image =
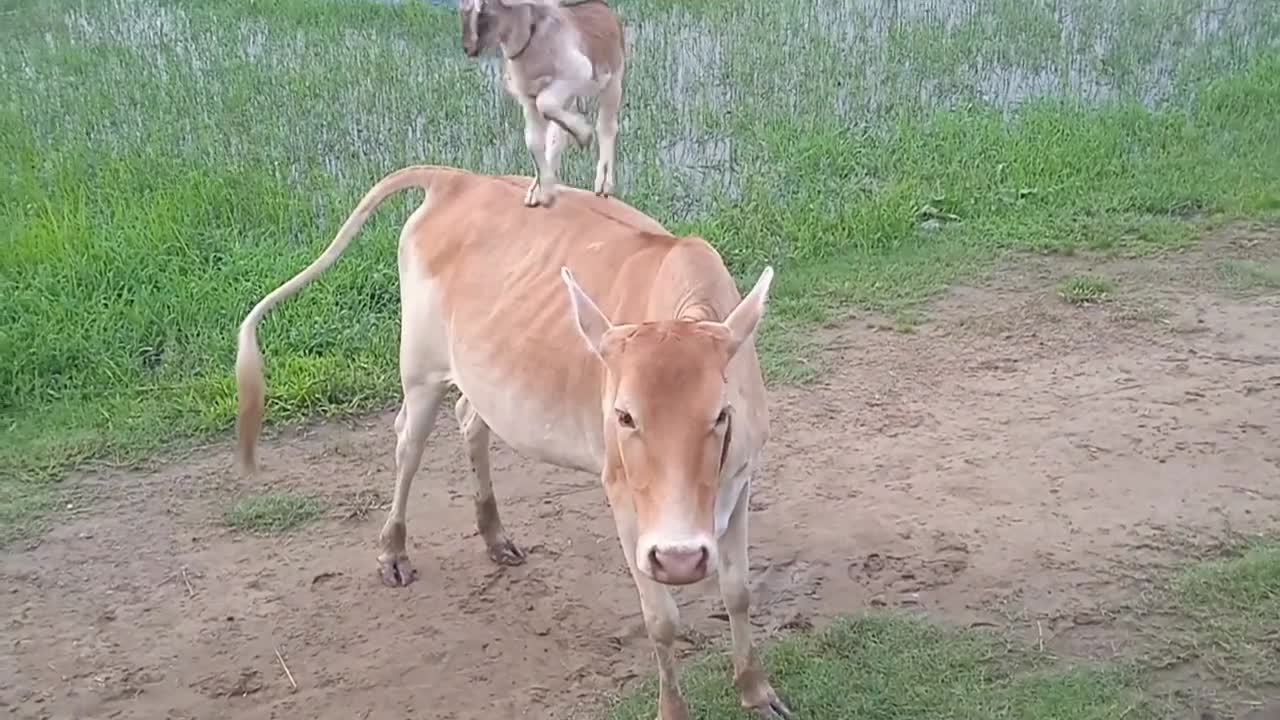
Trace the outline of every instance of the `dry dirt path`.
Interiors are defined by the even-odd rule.
[[[1074,307],[1055,297],[1055,284],[1087,260],[1036,260],[940,299],[913,333],[878,330],[865,317],[825,329],[820,381],[773,392],[774,439],[753,499],[752,568],[756,620],[764,633],[875,605],[918,607],[947,622],[1006,622],[1014,606],[1056,644],[1092,624],[1097,604],[1126,591],[1116,568],[1160,557],[1169,533],[1273,527],[1280,516],[1280,306],[1275,295],[1243,297],[1225,292],[1215,270],[1221,258],[1278,254],[1275,229],[1237,227],[1218,233],[1197,250],[1157,260],[1101,262],[1094,267],[1116,280],[1116,299],[1101,306]],[[489,562],[473,529],[470,479],[457,430],[442,416],[415,487],[409,513],[411,549],[421,579],[405,590],[382,587],[374,572],[382,510],[360,511],[391,489],[392,412],[350,422],[322,424],[266,442],[262,486],[246,487],[232,475],[227,445],[210,447],[145,471],[99,472],[84,480],[97,496],[91,510],[61,523],[35,544],[1,554],[4,653],[0,653],[0,707],[21,718],[434,718],[585,717],[588,703],[652,670],[635,598],[596,479],[523,461],[496,442],[495,482],[506,525],[530,555],[526,566],[501,570]],[[278,540],[245,536],[222,527],[219,518],[237,492],[297,489],[331,498],[336,515]],[[689,650],[728,634],[713,582],[680,591]],[[274,653],[279,647],[300,688],[292,693]]]

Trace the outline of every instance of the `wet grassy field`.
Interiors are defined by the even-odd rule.
[[[909,316],[912,304],[1009,251],[1096,248],[1143,251],[1187,242],[1203,217],[1268,214],[1280,206],[1280,139],[1273,130],[1280,104],[1280,17],[1259,3],[1062,1],[1058,2],[702,3],[693,8],[663,0],[619,1],[629,32],[630,63],[620,137],[619,194],[678,230],[705,234],[744,279],[771,262],[778,268],[776,309],[763,339],[771,378],[801,380],[813,369],[797,361],[812,323],[855,303]],[[0,243],[0,344],[0,526],[7,537],[23,532],[58,500],[57,480],[78,462],[133,460],[164,444],[227,430],[233,415],[233,330],[251,304],[318,254],[368,185],[407,163],[441,163],[497,172],[528,172],[518,111],[497,85],[497,65],[463,57],[452,11],[420,3],[116,0],[100,3],[4,2],[0,57]],[[394,235],[416,197],[404,196],[380,213],[338,267],[265,321],[261,338],[272,360],[268,417],[275,421],[365,410],[396,399],[397,281],[393,256]],[[567,182],[589,187],[593,153],[570,149],[565,158]]]

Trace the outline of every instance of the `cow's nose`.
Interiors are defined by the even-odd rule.
[[[650,549],[649,558],[654,578],[663,584],[680,585],[694,583],[706,577],[709,554],[708,548],[704,545],[655,546]]]

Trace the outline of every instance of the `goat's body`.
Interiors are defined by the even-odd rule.
[[[625,35],[620,19],[604,0],[584,0],[569,3],[556,0],[490,0],[496,3],[497,33],[504,57],[503,77],[506,91],[520,104],[525,122],[525,141],[537,172],[525,195],[526,206],[551,206],[557,197],[560,157],[569,134],[581,146],[589,145],[593,131],[589,123],[568,105],[576,98],[600,98],[595,133],[599,144],[594,190],[597,195],[610,196],[615,188],[616,139],[625,65]],[[464,45],[477,53],[486,39],[465,34],[468,27],[475,34],[476,20],[464,20]],[[481,13],[477,5],[462,12]]]
[[[537,96],[557,77],[575,79],[582,83],[577,90],[579,96],[593,97],[603,91],[613,77],[624,71],[624,34],[619,18],[603,0],[585,0],[578,3],[564,4],[552,10],[542,10],[543,16],[537,19],[537,28],[530,41],[530,48],[515,60],[505,59],[509,80],[508,89],[514,96]],[[545,43],[550,52],[539,52],[542,48],[533,47],[534,43]]]

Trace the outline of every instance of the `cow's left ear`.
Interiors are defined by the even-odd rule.
[[[613,326],[610,321],[579,285],[569,269],[562,266],[561,275],[568,291],[576,326],[589,348],[598,355],[600,355],[604,336]]]
[[[730,338],[729,354],[731,358],[742,345],[750,340],[764,314],[768,294],[774,273],[772,266],[766,266],[752,289],[740,302],[722,324],[729,330]]]

